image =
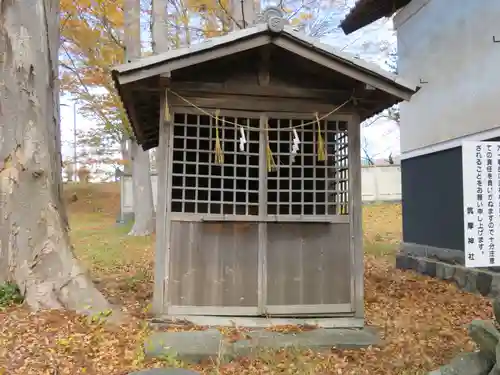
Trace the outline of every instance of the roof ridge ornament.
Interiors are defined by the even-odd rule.
[[[269,6],[259,15],[258,19],[258,23],[266,23],[269,30],[274,33],[279,33],[284,30],[284,26],[288,23],[286,18],[284,18],[284,14],[282,10],[278,7],[274,6]]]

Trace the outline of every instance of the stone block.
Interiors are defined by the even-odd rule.
[[[466,291],[472,293],[476,293],[477,291],[476,287],[477,279],[477,274],[478,274],[476,270],[468,268],[466,268],[465,271],[465,284],[463,288]]]
[[[467,272],[466,268],[457,265],[456,267],[455,265],[455,271],[453,279],[454,281],[460,289],[464,288],[466,284],[466,276]]]
[[[457,356],[447,365],[443,366],[439,369],[428,373],[428,375],[488,375],[494,364],[492,360],[478,352],[468,353]]]
[[[417,271],[419,267],[418,259],[412,256],[408,256],[408,269]]]
[[[489,296],[493,298],[500,298],[500,274],[492,274]]]
[[[432,259],[424,259],[425,267],[423,274],[432,277],[436,277],[436,262]]]
[[[154,332],[144,343],[145,352],[147,357],[154,357],[173,356],[181,360],[188,362],[197,363],[204,359],[218,357],[226,359],[227,355],[231,360],[231,353],[227,351],[226,343],[221,333],[216,328],[203,331],[165,332]]]
[[[363,329],[319,329],[293,334],[264,331],[265,330],[250,333],[250,339],[237,341],[233,344],[234,348],[233,352],[238,356],[246,356],[257,353],[262,350],[278,350],[284,348],[297,348],[310,349],[320,351],[325,349],[329,350],[333,347],[340,349],[349,349],[362,348],[379,344],[380,340],[379,334],[376,330],[366,327]]]
[[[452,280],[455,272],[455,267],[452,265],[446,263],[440,262],[436,262],[436,276],[438,279],[445,280]]]
[[[469,335],[471,339],[475,342],[483,356],[485,356],[495,361],[496,355],[496,348],[499,342],[500,338],[500,333],[497,329],[495,325],[492,321],[482,320],[474,320],[469,324],[468,331]]]
[[[444,276],[443,280],[452,280],[454,276],[456,269],[456,268],[454,265],[443,263],[444,265]]]
[[[399,253],[399,254],[396,255],[396,267],[397,269],[406,270],[410,269],[409,259],[407,255]]]
[[[445,272],[444,263],[440,262],[436,262],[436,278],[441,279],[439,280],[444,280],[445,278],[444,279]]]
[[[485,296],[489,295],[491,286],[492,278],[492,274],[488,272],[484,271],[479,271],[477,275],[476,282],[476,289],[481,295]]]
[[[427,260],[424,258],[416,258],[417,263],[416,272],[420,273],[421,274],[426,274],[427,264]]]
[[[226,362],[240,356],[245,356],[257,353],[263,350],[277,350],[285,348],[306,348],[319,351],[324,349],[329,350],[333,347],[345,349],[361,348],[379,344],[380,340],[379,332],[371,327],[366,327],[362,329],[316,329],[311,331],[289,334],[259,330],[248,333],[249,338],[245,340],[240,340],[233,343],[225,340],[218,330],[174,332],[155,332],[144,343],[145,350],[147,357],[154,357],[158,358],[169,356],[188,362],[198,362],[211,358]]]

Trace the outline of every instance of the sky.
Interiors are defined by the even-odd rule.
[[[338,28],[327,36],[322,38],[321,41],[341,49],[345,52],[353,53],[366,60],[377,64],[383,67],[387,60],[388,52],[395,47],[396,39],[390,19],[382,19],[348,36],[344,35],[342,31]],[[390,154],[399,156],[399,127],[394,122],[381,118],[372,124],[373,120],[367,120],[362,128],[362,148],[373,158],[387,158]],[[73,151],[74,103],[70,97],[64,96],[61,100],[61,118],[62,148],[63,158],[72,158]],[[93,121],[85,118],[77,113],[76,118],[76,129],[84,131],[93,128]],[[340,12],[334,16],[336,24],[339,24],[344,15]]]

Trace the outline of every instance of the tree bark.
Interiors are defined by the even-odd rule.
[[[109,309],[110,305],[93,284],[89,275],[74,256],[69,238],[65,207],[61,196],[62,184],[62,172],[58,101],[58,93],[59,0],[0,0],[0,68],[2,75],[0,110],[0,280],[15,282],[24,294],[26,303],[35,310],[45,308],[67,308],[82,312],[95,312]]]
[[[170,47],[167,18],[167,10],[168,0],[152,0],[152,45],[153,53],[157,54],[168,51]]]
[[[256,20],[257,15],[260,11],[260,1],[254,0],[229,0],[229,11],[231,16],[232,24],[231,30],[235,30],[244,29],[253,26]]]
[[[152,187],[150,171],[150,165],[149,152],[145,151],[135,142],[131,142],[132,173],[134,212],[134,224],[129,234],[133,236],[144,236],[152,234],[155,228],[154,207],[152,193]]]
[[[142,149],[135,140],[131,140],[130,145],[130,154],[132,161],[132,174],[133,186],[134,208],[134,224],[129,234],[135,236],[145,236],[153,233],[154,229],[154,208],[152,196],[152,187],[150,175],[150,163],[149,152]],[[124,0],[125,34],[126,60],[130,62],[141,57],[140,22],[140,0]]]
[[[124,161],[123,172],[126,174],[131,174],[132,172],[131,159],[129,146],[130,142],[127,138],[123,137],[123,138],[120,143],[122,157],[123,163]]]

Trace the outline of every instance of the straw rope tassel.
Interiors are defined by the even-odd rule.
[[[317,128],[318,146],[318,161],[325,161],[326,159],[326,154],[325,145],[323,137],[321,133],[321,126],[319,117],[318,113],[315,113],[316,120],[317,124]]]
[[[217,164],[223,164],[224,162],[224,156],[221,144],[221,140],[220,139],[218,123],[219,119],[219,114],[220,112],[217,108],[215,115],[216,138],[215,151],[215,160]]]
[[[276,169],[276,166],[270,145],[269,140],[269,134],[268,123],[266,119],[266,148],[267,164],[267,168],[268,172],[271,172]]]

